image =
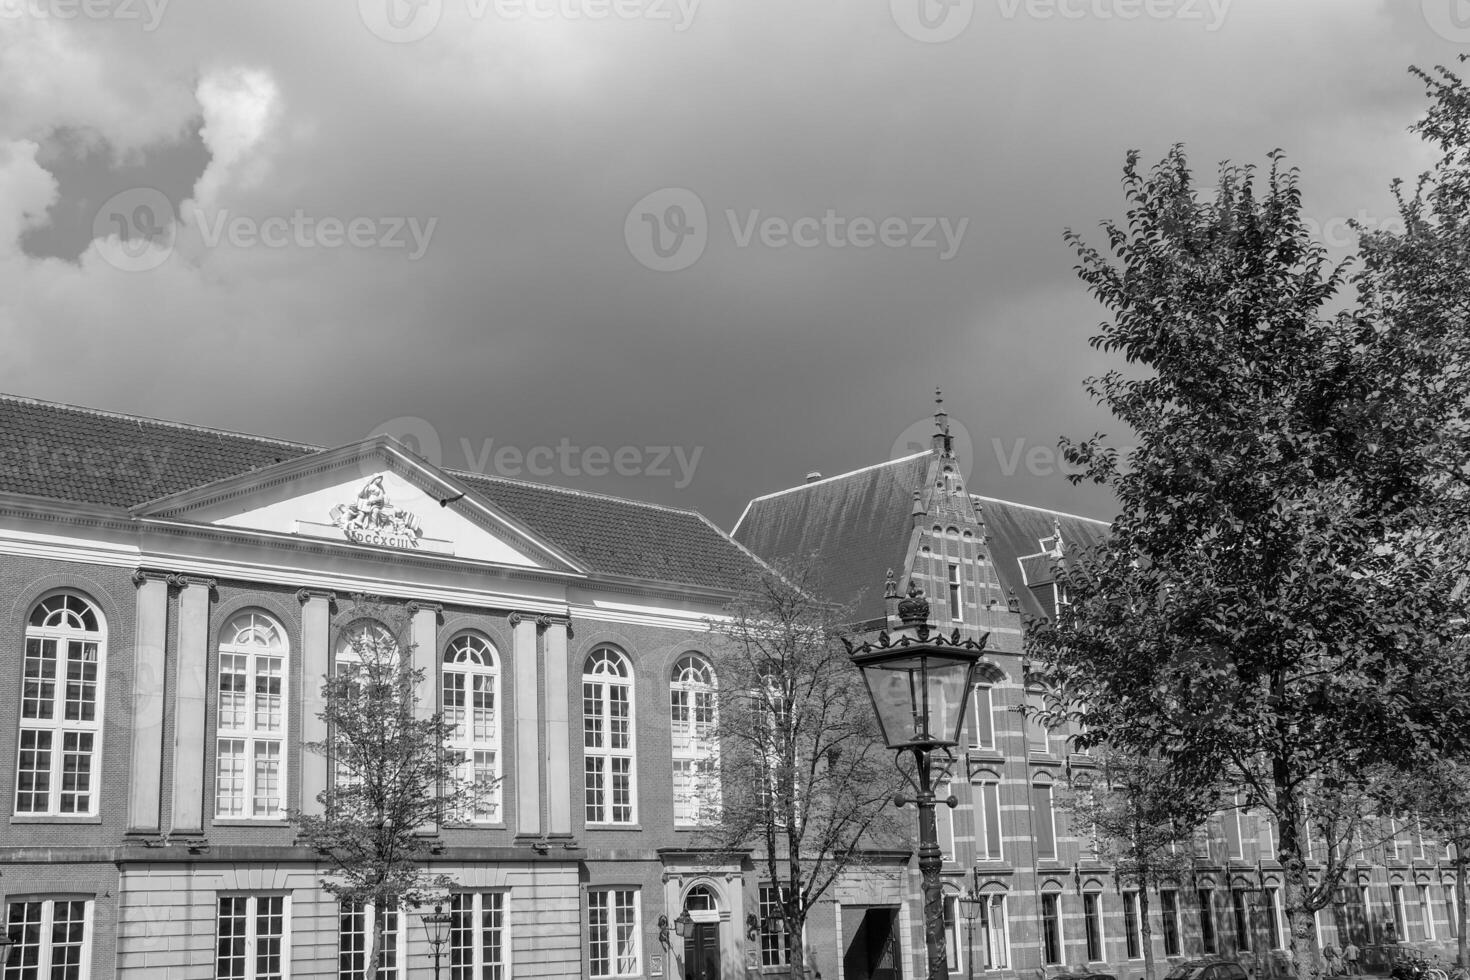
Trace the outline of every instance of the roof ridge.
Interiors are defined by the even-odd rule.
[[[933,454],[933,449],[926,449],[919,452],[862,467],[842,473],[800,484],[751,499],[751,503],[771,499],[789,493],[802,490],[836,480],[848,477],[875,469],[900,463],[911,461],[921,456]]]
[[[68,403],[0,392],[0,401],[6,401],[58,409],[123,421],[144,422],[189,431],[229,436],[274,445],[319,452],[323,451],[323,447],[232,430],[175,421],[147,416],[116,412]]]
[[[1047,514],[1104,525],[1111,528],[1111,523],[1100,519],[1078,515],[1050,508],[1041,507],[972,493],[970,496],[975,500],[984,501],[1012,506]]]
[[[495,482],[546,490],[577,496],[607,500],[664,512],[696,517],[709,523],[707,518],[698,510],[691,508],[681,508],[663,504],[605,493],[583,490],[559,485],[485,474],[467,470],[442,468],[442,472],[456,477]],[[721,534],[728,536],[722,529]]]

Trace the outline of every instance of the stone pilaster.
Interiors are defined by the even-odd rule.
[[[320,717],[323,708],[322,687],[330,669],[330,626],[331,604],[335,597],[331,592],[303,589],[296,594],[303,606],[302,621],[302,688],[301,743],[326,743],[328,735],[326,724]],[[317,797],[328,788],[328,759],[320,753],[302,750],[300,766],[300,808],[305,814],[320,815],[323,809]]]
[[[516,762],[516,833],[521,836],[539,836],[541,832],[540,766],[538,673],[539,667],[537,626],[535,620],[513,613],[509,619],[513,629]]]
[[[128,805],[128,831],[140,833],[156,833],[160,830],[161,782],[163,767],[163,721],[166,668],[166,647],[168,584],[166,573],[139,569],[132,576],[137,589],[130,763]]]
[[[570,732],[568,640],[569,623],[549,621],[544,630],[545,655],[544,668],[546,730],[546,756],[548,829],[551,835],[571,835],[572,822],[571,817]]]
[[[179,600],[178,669],[174,708],[172,810],[169,832],[195,834],[203,833],[205,758],[206,745],[212,744],[205,731],[208,685],[210,593],[215,580],[188,576],[177,576],[174,581],[182,587]]]

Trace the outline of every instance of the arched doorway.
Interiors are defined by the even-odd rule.
[[[720,980],[720,942],[719,938],[720,916],[718,901],[713,891],[706,885],[700,884],[691,888],[684,898],[684,909],[694,924],[690,935],[684,939],[684,980]]]

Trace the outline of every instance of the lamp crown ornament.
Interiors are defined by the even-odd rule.
[[[927,624],[929,616],[929,604],[922,589],[911,579],[905,597],[898,602],[898,615],[904,626],[914,626]]]

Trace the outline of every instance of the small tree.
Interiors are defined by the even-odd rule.
[[[1106,749],[1098,757],[1099,768],[1096,777],[1088,783],[1075,783],[1058,801],[1059,807],[1070,813],[1077,836],[1090,836],[1093,850],[1101,862],[1113,866],[1121,881],[1131,881],[1138,886],[1140,927],[1146,978],[1153,980],[1156,975],[1150,920],[1149,889],[1178,880],[1192,868],[1195,831],[1206,823],[1215,806],[1215,794],[1177,783],[1167,763],[1157,756]]]
[[[803,976],[806,969],[802,928],[815,905],[843,874],[858,867],[876,870],[864,848],[902,839],[900,817],[890,805],[903,780],[885,746],[866,689],[841,640],[846,635],[844,610],[815,598],[815,566],[809,561],[782,565],[778,572],[761,575],[728,609],[729,618],[712,626],[718,675],[716,732],[721,751],[718,763],[710,763],[714,782],[722,786],[720,798],[707,797],[701,805],[704,842],[717,853],[753,848],[777,894],[792,976]]]
[[[400,645],[396,636],[404,631],[380,626],[398,619],[379,603],[362,608],[363,624],[350,629],[351,658],[342,658],[322,686],[324,705],[319,715],[329,729],[328,741],[306,744],[307,750],[327,757],[335,775],[334,785],[317,795],[322,813],[290,812],[300,843],[313,849],[331,869],[321,886],[343,904],[374,911],[364,959],[365,977],[376,977],[382,964],[387,916],[391,909],[401,913],[423,905],[430,891],[448,888],[452,879],[429,871],[425,863],[434,848],[433,826],[480,807],[495,781],[464,779],[462,754],[444,748],[456,729],[438,713],[421,717],[417,692],[425,672],[410,668],[412,645]]]
[[[1470,957],[1467,953],[1466,873],[1470,866],[1470,767],[1464,760],[1446,758],[1399,776],[1389,784],[1386,794],[1388,803],[1416,816],[1422,829],[1427,831],[1443,845],[1452,845],[1454,849],[1453,864],[1455,872],[1457,963],[1463,966],[1470,965]]]

